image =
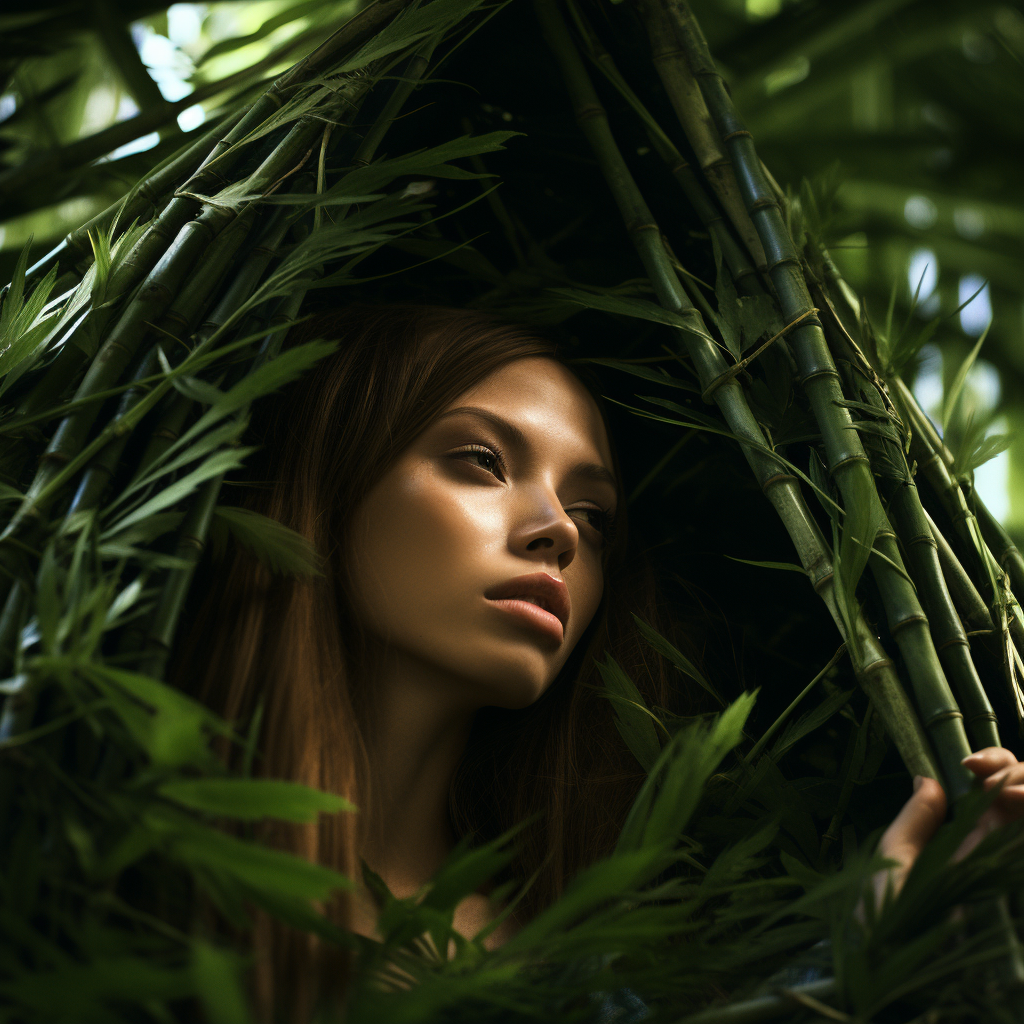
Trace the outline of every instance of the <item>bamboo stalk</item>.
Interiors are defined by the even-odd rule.
[[[915,485],[911,482],[896,485],[889,504],[909,565],[927,614],[934,641],[944,668],[956,692],[974,748],[979,749],[989,746],[1001,746],[996,717],[970,654],[969,643],[947,587],[938,554],[938,548],[926,517]]]
[[[757,267],[762,270],[767,265],[763,245],[747,211],[731,162],[723,151],[698,84],[685,61],[671,21],[657,3],[641,2],[641,12],[650,37],[653,62],[678,119],[696,155],[700,167]]]
[[[125,370],[151,326],[171,303],[208,244],[237,214],[233,207],[206,202],[199,216],[182,224],[175,238],[129,303],[90,366],[75,395],[76,400],[84,399],[93,393],[111,387]],[[78,409],[60,424],[44,454],[40,468],[21,506],[5,530],[0,540],[16,534],[29,522],[36,520],[56,495],[51,485],[66,464],[80,449],[100,409],[91,403]],[[259,194],[272,190],[282,177],[296,170],[310,153],[313,140],[322,129],[322,121],[309,116],[300,119],[247,180],[246,185]],[[368,82],[356,82],[351,95],[338,95],[330,106],[336,109],[353,104],[368,88]]]
[[[166,312],[158,328],[159,339],[141,362],[135,374],[135,380],[143,380],[159,372],[161,351],[166,352],[170,341],[177,339],[185,348],[185,340],[192,331],[208,300],[220,283],[234,255],[244,242],[255,214],[255,209],[250,207],[216,237],[204,253],[191,277],[189,287],[182,290]],[[93,459],[84,473],[68,512],[68,516],[95,506],[116,471],[130,436],[127,432],[116,437]],[[124,391],[114,418],[115,422],[123,418],[139,398],[138,390],[134,388]],[[170,354],[171,362],[177,359],[173,349]]]
[[[596,33],[575,2],[570,2],[570,10],[584,40],[588,55],[609,81],[641,116],[652,146],[669,169],[701,221],[721,250],[724,261],[741,294],[757,294],[763,291],[757,270],[750,261],[747,253],[734,235],[727,217],[706,192],[692,168],[622,76],[611,55],[604,47]]]
[[[175,553],[186,565],[168,572],[146,639],[140,671],[155,678],[162,678],[195,570],[205,548],[207,536],[224,478],[223,474],[203,483],[192,502],[179,531]],[[300,283],[281,304],[279,324],[266,339],[261,351],[262,358],[270,358],[279,351],[290,325],[300,308],[308,288]]]
[[[884,455],[874,467],[880,491],[884,494],[890,516],[897,529],[901,549],[908,562],[912,578],[926,613],[935,646],[943,668],[965,713],[966,726],[976,749],[999,745],[997,719],[971,656],[969,643],[947,587],[939,560],[935,541],[917,489],[904,457],[902,427],[893,422],[890,410],[883,399],[884,386],[873,373],[864,355],[852,339],[841,332],[834,342],[850,361],[843,363],[847,388],[852,397],[877,409],[880,423],[887,423],[889,434],[877,440],[884,448]]]
[[[535,0],[535,7],[545,38],[560,63],[580,128],[589,141],[661,305],[693,318],[695,328],[704,329],[697,313],[682,290],[661,241],[661,234],[612,136],[605,113],[557,7],[546,0]],[[686,347],[705,389],[712,387],[713,396],[769,501],[776,509],[794,543],[799,559],[846,640],[846,627],[834,596],[834,573],[828,548],[802,497],[797,479],[784,470],[771,454],[766,440],[747,404],[742,388],[734,378],[714,389],[713,385],[728,369],[720,350],[706,335],[680,331],[679,338]],[[857,678],[868,694],[912,773],[932,774],[936,770],[928,746],[890,660],[860,614],[853,620],[858,642],[850,644]]]
[[[789,338],[821,434],[828,464],[848,510],[869,501],[873,518],[881,524],[869,563],[879,589],[891,633],[903,655],[923,723],[932,737],[950,791],[956,798],[969,790],[972,776],[960,763],[970,750],[962,718],[931,638],[928,621],[914,588],[904,570],[894,534],[888,529],[866,454],[843,397],[838,375],[818,318],[807,313],[814,309],[800,265],[800,258],[787,229],[775,194],[765,177],[751,135],[738,116],[693,15],[683,0],[661,0],[721,137],[730,154],[748,210],[765,250],[770,274],[785,320],[807,317]]]
[[[103,156],[119,146],[159,128],[170,118],[185,109],[210,97],[251,81],[253,72],[269,60],[269,68],[280,61],[279,53],[274,52],[264,61],[212,83],[200,86],[184,98],[144,112],[85,138],[48,152],[0,175],[0,200],[6,195],[11,195],[42,177],[81,165]],[[321,67],[346,50],[355,50],[375,34],[408,4],[408,0],[377,0],[347,22],[333,36],[287,71],[271,85],[266,95],[273,94],[272,109],[258,101],[252,108],[260,107],[260,120],[281,105],[280,98],[285,91],[313,77]],[[290,49],[302,40],[298,36],[287,44]]]
[[[973,505],[982,535],[998,565],[1009,577],[1014,594],[1024,596],[1024,558],[1007,532],[980,499],[972,487],[968,498],[969,503]]]
[[[70,232],[57,246],[28,269],[26,277],[29,281],[44,277],[53,267],[69,267],[92,255],[90,234],[106,233],[116,223],[114,239],[133,222],[147,220],[168,192],[182,180],[196,171],[218,141],[218,134],[230,129],[246,114],[244,107],[226,120],[205,131],[199,139],[190,142],[168,160],[145,177],[129,194],[113,203],[84,224]]]

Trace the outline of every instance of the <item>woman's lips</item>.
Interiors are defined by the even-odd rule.
[[[542,608],[523,599],[507,598],[509,599],[489,599],[489,603],[515,616],[524,622],[535,627],[560,643],[564,640],[564,630],[562,624],[556,616]]]
[[[541,572],[518,577],[489,589],[484,595],[489,602],[560,643],[564,640],[564,634],[571,607],[568,592],[564,582],[545,573]]]

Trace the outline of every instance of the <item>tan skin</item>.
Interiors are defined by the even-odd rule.
[[[552,683],[599,606],[603,590],[602,548],[617,496],[609,442],[598,407],[579,381],[563,366],[545,357],[530,357],[503,366],[461,397],[404,451],[357,508],[350,537],[357,615],[383,651],[383,670],[375,683],[381,722],[370,738],[373,777],[379,789],[363,855],[398,897],[413,895],[430,879],[455,844],[447,818],[447,794],[475,712],[486,705],[521,709],[536,700]],[[938,783],[925,778],[883,837],[879,850],[904,866],[892,876],[896,886],[944,817],[946,800]],[[967,764],[989,786],[1004,783],[1000,797],[965,844],[976,843],[989,830],[1024,813],[1024,768],[1008,750],[993,748],[975,755]],[[539,573],[563,583],[570,605],[562,630],[515,602],[495,600],[496,589]],[[462,901],[453,922],[460,933],[473,936],[492,919],[495,911],[483,894]],[[373,902],[365,895],[357,913],[356,930],[372,936],[376,918]],[[507,926],[491,935],[487,945],[497,946],[512,933]]]

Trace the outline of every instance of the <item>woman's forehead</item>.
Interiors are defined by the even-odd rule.
[[[473,407],[483,409],[512,423],[533,440],[570,445],[575,449],[589,449],[608,469],[612,468],[611,450],[604,421],[596,402],[578,378],[565,366],[553,359],[538,356],[519,359],[500,367],[453,402],[451,409]]]

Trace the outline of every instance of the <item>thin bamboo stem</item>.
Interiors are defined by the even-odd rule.
[[[705,191],[693,169],[623,77],[610,53],[606,49],[576,3],[570,3],[570,10],[584,40],[588,55],[614,87],[640,115],[653,148],[669,169],[701,221],[721,250],[724,261],[741,294],[756,294],[763,291],[757,270],[750,261],[747,253],[734,235],[727,217]]]
[[[158,327],[159,339],[143,359],[135,374],[135,380],[144,380],[157,373],[160,367],[159,353],[167,350],[176,338],[183,348],[209,298],[219,285],[234,255],[247,237],[255,210],[250,207],[216,237],[201,258],[187,288],[183,289],[168,309]],[[125,432],[112,440],[92,461],[86,469],[68,512],[69,516],[96,505],[117,469],[130,435]],[[138,399],[138,389],[134,388],[124,391],[114,418],[115,422],[123,418]],[[171,350],[170,361],[175,361],[178,354]]]
[[[127,197],[120,198],[84,224],[70,232],[61,242],[28,270],[26,276],[31,281],[45,276],[53,267],[69,267],[92,255],[89,234],[105,233],[115,226],[114,240],[133,222],[147,220],[170,191],[182,180],[192,175],[208,155],[220,136],[231,129],[247,112],[242,108],[229,118],[204,132],[199,139],[190,142],[136,185]]]
[[[580,128],[590,143],[661,304],[692,319],[695,331],[678,333],[704,384],[710,384],[729,369],[719,349],[707,336],[700,319],[681,288],[661,240],[661,234],[611,134],[606,115],[557,7],[545,0],[536,0],[535,9],[547,42],[560,63]],[[818,595],[822,598],[846,639],[846,627],[834,596],[834,573],[828,548],[802,497],[797,479],[780,467],[749,408],[740,384],[733,379],[714,390],[714,398],[769,500],[777,510]],[[911,772],[934,774],[935,767],[922,732],[889,658],[860,615],[855,620],[859,654],[854,660],[856,676],[871,699]]]
[[[43,177],[84,164],[103,156],[121,145],[161,127],[169,119],[188,107],[238,86],[246,87],[263,67],[270,68],[280,61],[280,52],[276,51],[262,61],[216,82],[200,86],[183,98],[146,111],[85,138],[50,151],[11,170],[0,176],[0,201]],[[370,5],[343,25],[333,36],[287,71],[273,83],[264,97],[272,94],[271,107],[258,100],[251,109],[259,108],[259,121],[279,107],[284,93],[314,76],[320,68],[345,50],[355,50],[370,38],[407,5],[409,0],[382,0]],[[289,48],[301,44],[301,38],[297,37],[287,44]]]
[[[866,454],[843,397],[838,374],[817,316],[811,314],[789,337],[820,432],[829,467],[848,510],[869,501],[873,519],[881,524],[869,563],[879,589],[891,633],[903,655],[924,726],[932,737],[951,793],[957,798],[970,790],[971,776],[960,762],[970,751],[961,713],[951,691],[930,634],[928,621],[914,587],[905,572],[894,534],[888,529]],[[800,259],[784,221],[777,197],[766,179],[751,136],[739,118],[694,17],[683,0],[651,0],[662,3],[723,142],[729,152],[751,218],[764,247],[770,275],[785,319],[790,321],[814,309],[801,268]]]
[[[230,206],[207,202],[199,216],[182,224],[175,238],[129,303],[90,366],[76,392],[76,401],[112,386],[128,366],[152,325],[170,305],[207,246],[236,217],[236,210]],[[56,495],[53,483],[68,462],[80,449],[99,411],[91,402],[63,420],[44,453],[40,468],[20,508],[8,525],[0,539],[16,534],[29,522],[37,520]],[[300,119],[273,151],[247,179],[247,186],[259,194],[271,190],[282,177],[295,171],[309,155],[313,141],[322,129],[322,121],[309,116]],[[350,95],[338,95],[332,107],[350,106],[367,91],[368,83],[358,82]]]
[[[889,507],[898,530],[911,573],[925,608],[934,641],[947,676],[954,687],[974,748],[979,749],[989,746],[1000,746],[997,719],[971,657],[969,643],[949,592],[939,559],[937,544],[933,536],[915,485],[911,483],[899,483],[891,494]]]
[[[763,245],[748,213],[729,158],[723,151],[701,91],[683,56],[672,22],[657,3],[641,2],[640,10],[650,37],[653,62],[678,119],[696,155],[699,166],[718,198],[756,266],[763,270],[767,264]]]
[[[203,484],[195,496],[179,531],[175,555],[187,564],[168,572],[146,640],[141,666],[142,672],[155,678],[163,677],[166,665],[195,570],[205,548],[207,536],[224,478],[223,473]],[[278,316],[274,318],[278,324],[262,345],[259,359],[271,358],[279,351],[291,323],[297,315],[309,285],[317,271],[296,287],[281,304]]]

